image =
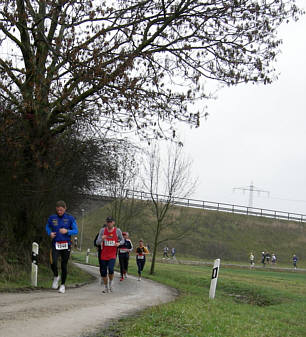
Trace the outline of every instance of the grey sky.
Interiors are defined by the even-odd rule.
[[[298,21],[283,25],[278,34],[283,39],[282,52],[275,67],[280,74],[278,80],[271,85],[242,85],[235,87],[221,89],[218,93],[218,100],[207,102],[209,115],[207,122],[203,120],[199,129],[180,128],[180,133],[185,145],[185,152],[194,160],[194,172],[199,178],[199,187],[193,196],[199,199],[248,205],[249,194],[241,191],[232,192],[234,187],[249,186],[252,180],[255,186],[261,189],[270,191],[270,198],[263,194],[254,193],[254,201],[253,206],[288,211],[306,213],[306,62],[306,15]],[[297,1],[301,7],[306,8],[305,0]]]

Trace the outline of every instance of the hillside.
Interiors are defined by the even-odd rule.
[[[278,262],[289,263],[294,252],[302,260],[306,260],[306,224],[258,217],[211,211],[181,207],[173,207],[165,223],[172,224],[167,227],[162,235],[162,239],[168,239],[161,245],[160,250],[166,244],[170,247],[176,247],[178,255],[208,259],[219,257],[224,260],[241,261],[247,261],[250,251],[254,253],[256,262],[259,263],[262,250],[277,254]],[[117,226],[124,230],[128,230],[135,245],[141,237],[152,248],[154,218],[150,212],[148,203],[138,201],[133,217]],[[93,239],[103,224],[107,215],[111,214],[112,203],[100,208],[94,209],[84,215],[83,249],[93,248]],[[172,238],[187,231],[182,239],[178,240]],[[78,222],[81,233],[81,217]]]

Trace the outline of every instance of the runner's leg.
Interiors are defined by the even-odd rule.
[[[124,269],[124,256],[123,254],[119,254],[119,261],[120,269],[121,279],[123,279]]]
[[[124,260],[124,273],[127,273],[128,269],[129,255],[126,254]]]
[[[104,292],[108,292],[108,279],[107,274],[108,260],[104,260],[100,259],[100,273],[103,280],[104,286],[105,286],[105,290],[102,291]]]
[[[109,290],[112,291],[112,284],[114,276],[114,270],[116,259],[110,259],[108,264],[109,278]]]
[[[70,249],[64,249],[66,250],[61,250],[61,284],[64,285],[66,281],[67,275],[67,266],[70,255]]]
[[[51,251],[50,252],[50,261],[51,269],[54,275],[54,277],[58,277],[58,269],[57,265],[58,257],[58,251],[54,248],[56,247],[52,247]]]

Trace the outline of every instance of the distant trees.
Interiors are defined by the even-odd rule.
[[[185,158],[182,151],[182,147],[173,144],[168,150],[163,161],[160,149],[156,144],[148,154],[148,160],[145,166],[144,178],[143,183],[145,190],[149,192],[151,199],[150,207],[154,218],[152,225],[153,237],[153,251],[150,272],[152,275],[155,270],[155,262],[159,244],[168,239],[172,240],[181,238],[188,230],[186,226],[182,232],[176,232],[175,236],[168,237],[161,239],[161,233],[176,222],[167,217],[169,210],[174,204],[174,198],[178,196],[184,198],[189,196],[195,190],[196,179],[192,178],[191,173],[191,161]]]

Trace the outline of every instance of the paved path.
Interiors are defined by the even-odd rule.
[[[27,293],[0,293],[0,337],[80,337],[84,334],[90,334],[106,326],[111,320],[133,313],[149,306],[157,305],[163,303],[173,300],[177,294],[175,290],[152,281],[143,279],[139,281],[132,276],[120,283],[117,275],[114,281],[114,289],[113,293],[107,294],[102,294],[102,289],[98,279],[94,282],[88,285],[78,288],[67,289],[65,294],[60,294],[54,290],[35,291]],[[76,264],[81,268],[98,277],[99,275],[97,267]]]

